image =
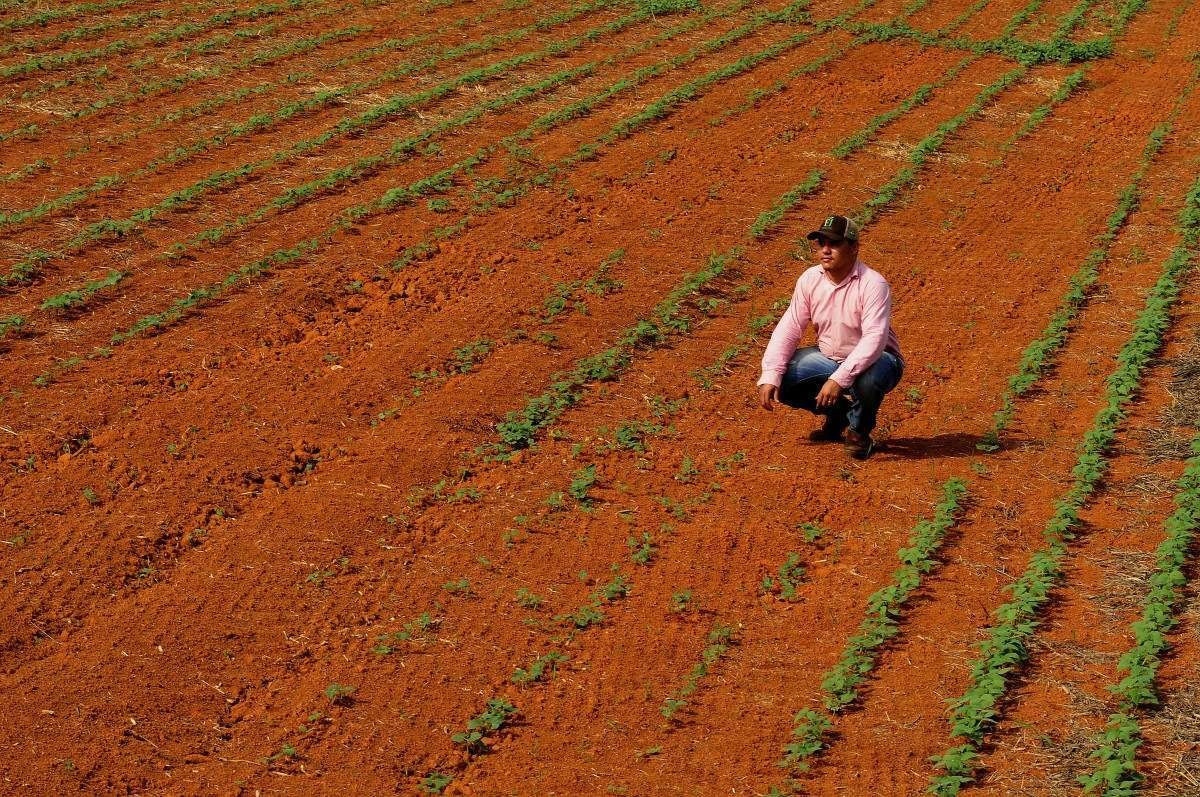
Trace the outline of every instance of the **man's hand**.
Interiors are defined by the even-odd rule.
[[[777,399],[778,387],[770,384],[763,384],[759,386],[759,394],[760,406],[764,409],[769,410],[773,410],[774,403]]]
[[[842,395],[843,389],[836,381],[830,379],[826,381],[817,395],[815,401],[817,408],[822,409],[829,408],[835,405]]]

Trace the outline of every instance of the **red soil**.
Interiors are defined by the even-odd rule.
[[[415,793],[427,772],[451,773],[456,794],[762,794],[785,778],[777,764],[797,710],[819,704],[821,680],[861,621],[865,597],[887,582],[914,523],[929,515],[947,477],[968,478],[972,499],[854,708],[839,718],[829,748],[797,786],[808,794],[920,794],[933,771],[926,759],[951,744],[944,700],[963,691],[972,646],[1040,540],[1140,302],[1178,238],[1172,229],[1195,171],[1200,95],[1192,95],[1146,177],[1144,201],[1119,238],[1053,372],[1021,402],[1001,452],[975,450],[1025,345],[1039,335],[1136,168],[1147,136],[1191,79],[1186,43],[1200,40],[1199,21],[1169,2],[1149,4],[1087,73],[1087,84],[1009,152],[1000,148],[1076,66],[1040,64],[954,133],[867,231],[862,256],[891,280],[908,369],[880,419],[885,449],[864,464],[804,440],[812,421],[795,412],[757,410],[752,389],[765,334],[748,334],[806,265],[802,234],[830,210],[855,211],[907,163],[911,149],[1015,64],[1001,55],[985,55],[847,159],[832,157],[835,145],[959,63],[968,52],[896,41],[854,45],[817,69],[803,66],[851,44],[851,33],[780,22],[613,97],[588,114],[496,154],[449,190],[410,204],[325,235],[339,213],[456,163],[549,112],[747,22],[758,5],[626,57],[623,52],[687,18],[674,13],[451,96],[223,189],[123,239],[100,241],[0,295],[0,315],[28,319],[1,341],[0,684],[11,698],[0,731],[2,791],[17,793]],[[981,790],[1037,793],[1048,767],[1025,736],[1067,737],[1079,710],[1067,694],[1104,695],[1136,609],[1111,614],[1093,598],[1129,561],[1107,552],[1153,550],[1181,462],[1149,460],[1138,451],[1166,401],[1158,369],[1134,408],[1058,599],[986,757]],[[446,64],[96,196],[80,206],[5,232],[4,274],[28,247],[53,248],[94,220],[125,217],[214,172],[265,157],[384,100],[629,14],[625,5],[600,10],[489,54]],[[637,350],[617,379],[592,384],[531,448],[501,462],[480,454],[499,442],[494,424],[584,358],[607,348],[713,254],[737,248],[728,271],[685,305],[694,327],[662,346]],[[432,149],[168,261],[166,247],[260,208],[280,194],[515,87],[608,55],[617,60],[578,80],[440,137]],[[98,150],[0,188],[6,207],[26,208],[102,174],[130,173],[161,153],[308,91],[299,86]],[[527,24],[553,9],[537,3],[454,33],[446,25],[501,3],[431,4],[399,22],[388,6],[354,12],[377,33],[321,51],[326,60],[389,36],[440,30],[423,53]],[[707,90],[579,163],[562,160],[671,90],[805,29],[815,37]],[[114,345],[112,335],[264,255],[319,237],[318,251],[236,285],[161,329]],[[85,139],[134,129],[118,112],[24,145],[5,173]],[[755,217],[817,167],[823,184],[761,242],[746,234]],[[478,756],[451,741],[496,696],[519,711]],[[131,275],[72,314],[37,309],[42,300],[112,268]],[[668,721],[661,708],[685,686],[717,622],[732,626],[735,638]],[[615,568],[629,581],[627,597],[602,602],[603,622],[580,631],[564,620],[612,580]],[[1164,723],[1148,724],[1147,773],[1156,789],[1181,745]],[[997,1],[970,17],[960,35],[994,37],[1024,5]],[[794,602],[759,587],[793,551],[807,570]],[[1164,692],[1182,694],[1200,651],[1183,643],[1163,671]],[[190,96],[149,99],[132,112],[147,120],[233,86],[200,84]],[[909,24],[930,29],[952,22],[969,4],[936,1],[910,13]],[[1050,1],[1018,36],[1047,40],[1074,4]],[[485,177],[527,192],[493,210],[470,210]],[[553,649],[566,657],[543,682],[520,686],[510,676]],[[640,451],[615,445],[614,428],[637,418],[653,425]],[[607,257],[619,290],[595,296],[580,287]],[[585,465],[597,466],[587,507],[568,495]],[[657,552],[646,565],[631,561],[629,543],[650,534]],[[908,9],[888,0],[858,18],[886,22]],[[430,255],[393,271],[399,252],[431,240]],[[456,350],[484,339],[487,356],[460,369]],[[548,320],[544,302],[561,288],[574,290],[564,311]],[[431,232],[471,211],[466,230],[436,241]],[[814,2],[811,19],[832,19],[844,4]],[[294,67],[283,62],[245,80],[277,80]],[[802,522],[828,530],[815,544],[801,538]],[[542,597],[540,608],[516,603],[519,589]],[[787,82],[749,107],[748,94]],[[1195,320],[1193,289],[1179,318]],[[717,362],[706,384],[692,374]]]

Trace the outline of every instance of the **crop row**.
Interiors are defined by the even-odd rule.
[[[804,64],[770,85],[753,89],[742,104],[726,110],[711,120],[710,125],[719,125],[731,116],[737,115],[782,92],[795,80],[823,68],[827,63],[841,57],[847,52],[859,46],[870,43],[870,37],[855,36],[846,43],[830,52],[823,58]],[[985,7],[991,0],[979,0],[938,31],[944,33],[956,29]],[[902,21],[928,4],[919,0],[906,6],[897,17],[897,21]],[[939,81],[938,86],[950,81],[948,77],[945,81]],[[840,159],[846,155],[836,154]]]
[[[282,13],[286,11],[295,11],[318,6],[325,0],[288,0],[285,4],[267,3],[246,9],[226,11],[213,15],[202,22],[181,24],[169,30],[152,34],[140,39],[120,39],[96,48],[51,55],[33,56],[22,62],[11,66],[0,68],[0,82],[6,82],[33,73],[44,73],[96,60],[105,59],[117,54],[126,54],[144,47],[156,47],[174,41],[182,40],[236,22],[253,20]]]
[[[295,248],[280,251],[232,275],[221,284],[194,291],[166,312],[145,318],[123,333],[114,336],[114,342],[120,342],[148,328],[163,326],[180,318],[184,312],[215,297],[244,278],[260,275],[279,263],[291,262],[315,249],[320,239],[310,239]],[[683,87],[639,114],[614,127],[599,143],[610,143],[621,135],[628,135],[632,130],[677,106],[682,99],[694,97],[701,88],[714,84],[719,79],[739,72],[763,59],[764,55],[777,52],[777,48],[769,48],[755,56],[744,59],[732,68],[717,70]],[[348,216],[361,218],[361,214],[377,212],[382,205],[407,201],[436,186],[450,175],[444,172],[397,193],[393,192],[372,208],[349,212]],[[593,156],[597,148],[595,143],[580,148],[575,157],[565,159],[565,164],[580,158],[578,153],[586,153],[587,158]],[[565,119],[577,115],[581,106],[587,107],[587,100],[558,115],[557,119]],[[544,117],[541,123],[535,123],[527,131],[547,124]],[[740,30],[721,38],[726,39],[744,32]],[[107,350],[101,350],[98,355],[107,356]],[[710,48],[720,39],[705,45]]]
[[[1094,770],[1080,779],[1088,793],[1101,793],[1106,797],[1124,797],[1135,794],[1142,779],[1136,767],[1136,753],[1141,744],[1139,725],[1134,712],[1157,705],[1156,677],[1163,658],[1169,647],[1167,636],[1178,623],[1178,612],[1188,580],[1186,573],[1193,556],[1192,550],[1200,520],[1200,438],[1199,434],[1192,441],[1193,458],[1189,459],[1179,480],[1175,512],[1165,520],[1165,538],[1156,551],[1156,566],[1149,578],[1150,589],[1143,601],[1142,617],[1131,625],[1132,646],[1120,659],[1117,670],[1125,676],[1110,689],[1118,697],[1119,709],[1112,714],[1095,750],[1091,754]]]
[[[172,123],[208,115],[218,109],[250,97],[272,92],[286,86],[296,85],[315,78],[328,78],[332,71],[346,66],[364,63],[380,56],[422,45],[450,31],[489,23],[504,10],[499,8],[485,10],[473,16],[464,16],[447,22],[430,32],[391,38],[305,70],[291,71],[280,80],[270,81],[205,98],[199,102],[159,116],[131,130],[102,140],[106,144],[122,143]],[[324,33],[257,53],[250,65],[266,65],[280,58],[309,52],[326,43],[346,37],[353,37],[369,28],[359,27]],[[190,150],[200,151],[221,145],[241,134],[233,131],[241,128],[240,124],[213,135],[210,139],[181,146],[168,155],[163,163],[170,163]],[[259,119],[254,130],[268,129],[273,124],[273,120]],[[257,114],[244,124],[250,124]],[[347,31],[356,31],[352,36]]]
[[[34,274],[47,259],[44,252],[39,251],[31,254],[25,261],[14,267],[13,277],[21,277],[28,278],[29,275]],[[357,170],[352,168],[343,175],[347,180],[360,176]],[[94,224],[90,231],[94,235],[101,231]],[[97,184],[106,184],[103,179]],[[76,244],[81,243],[77,237]],[[304,194],[302,190],[297,193]],[[118,233],[125,230],[117,230]]]
[[[202,41],[186,44],[168,55],[158,56],[152,55],[131,62],[125,67],[132,73],[138,73],[153,64],[171,59],[188,60],[196,56],[219,52],[233,44],[262,40],[316,19],[332,17],[347,10],[351,6],[333,7],[319,6],[316,11],[299,14],[282,22],[273,22],[253,28],[241,28],[206,38]],[[72,72],[67,78],[40,82],[35,89],[26,89],[14,97],[28,106],[32,101],[74,85],[87,84],[89,89],[99,89],[111,79],[115,79],[117,73],[107,64],[90,70]],[[85,106],[63,110],[57,113],[63,121],[78,119],[84,115],[108,108],[104,101],[95,101]],[[87,151],[82,148],[73,151]],[[26,126],[16,132],[26,130]]]
[[[266,158],[213,173],[151,206],[143,207],[123,219],[106,219],[90,224],[66,242],[60,251],[35,250],[16,263],[2,282],[9,284],[31,281],[49,262],[82,252],[98,241],[123,237],[160,216],[202,199],[264,170],[314,152],[334,140],[367,130],[418,104],[445,96],[462,86],[489,79],[531,61],[551,57],[551,47],[533,54],[522,56],[488,67],[474,69],[415,94],[402,94],[351,118],[342,120],[316,137],[302,140]],[[453,47],[417,62],[407,62],[365,85],[352,87],[357,91],[375,87],[382,82],[425,71],[448,61],[497,48],[509,42],[567,21],[607,4],[607,0],[593,0],[541,20],[533,26],[466,45]],[[220,143],[264,129],[313,109],[345,99],[346,89],[322,92],[313,98],[288,105],[271,114],[256,116],[222,135]],[[157,166],[180,161],[209,148],[214,143],[207,140],[196,145],[177,149],[164,159],[144,167],[147,173]],[[126,181],[124,176],[110,176],[99,180],[105,188]],[[45,215],[38,208],[30,214]],[[178,255],[184,248],[177,247],[174,251]],[[577,37],[573,45],[578,45],[582,38]]]
[[[1183,240],[1163,266],[1163,273],[1147,297],[1145,310],[1137,317],[1131,337],[1117,355],[1117,366],[1106,382],[1102,408],[1084,439],[1071,486],[1059,502],[1043,533],[1047,545],[1032,556],[1025,572],[1011,587],[1012,599],[994,611],[995,622],[978,648],[979,654],[971,666],[968,690],[951,702],[951,734],[963,741],[933,759],[941,773],[932,779],[929,789],[940,796],[957,794],[961,787],[973,781],[980,745],[999,717],[1008,684],[1029,656],[1028,643],[1036,632],[1043,608],[1047,605],[1053,589],[1063,580],[1062,566],[1070,551],[1069,544],[1079,524],[1079,513],[1101,483],[1107,467],[1107,455],[1115,439],[1127,405],[1138,393],[1142,374],[1159,346],[1170,323],[1170,310],[1180,291],[1179,280],[1191,266],[1190,250],[1200,238],[1200,180],[1189,190],[1179,224]]]
[[[315,198],[364,179],[420,153],[433,140],[444,133],[472,124],[485,115],[529,100],[538,95],[592,74],[598,69],[647,49],[656,40],[652,40],[628,49],[621,54],[560,71],[544,79],[530,83],[443,120],[417,134],[393,141],[385,153],[363,157],[326,175],[288,189],[258,209],[220,227],[211,228],[171,247],[169,254],[176,255],[200,243],[218,243],[274,213],[292,209]],[[385,118],[402,112],[418,104],[439,100],[464,86],[485,82],[515,69],[555,57],[562,57],[593,41],[618,33],[650,19],[652,15],[643,9],[591,29],[582,34],[552,43],[544,48],[472,70],[416,94],[399,96],[345,124],[362,127],[375,125]],[[478,154],[471,160],[478,160],[483,157]]]
[[[874,668],[880,651],[900,630],[899,622],[909,598],[921,585],[922,577],[933,571],[939,563],[937,554],[967,495],[966,481],[954,476],[943,485],[941,499],[934,509],[933,518],[919,520],[905,548],[899,550],[900,567],[894,572],[890,583],[873,593],[867,600],[866,615],[855,635],[851,637],[839,661],[823,675],[821,685],[825,710],[834,714],[844,711],[860,698],[860,688]],[[792,742],[785,746],[780,766],[791,771],[805,771],[825,744],[824,737],[833,724],[830,716],[805,708],[796,714]]]
[[[127,182],[166,166],[177,165],[200,153],[210,152],[248,135],[265,132],[293,118],[344,102],[359,94],[371,91],[395,79],[433,68],[446,61],[488,51],[508,41],[501,33],[480,41],[448,48],[439,55],[384,70],[370,80],[357,82],[338,89],[320,91],[308,99],[284,104],[272,110],[255,114],[243,121],[202,140],[179,146],[131,173],[100,178],[92,186],[81,188],[20,213],[14,221],[35,219],[50,211],[65,208],[102,189],[108,184]],[[491,11],[445,24],[432,34],[417,34],[398,39],[393,38],[323,64],[313,70],[290,73],[282,80],[236,90],[167,114],[105,142],[120,143],[166,124],[207,114],[230,103],[305,81],[319,75],[327,78],[330,71],[417,46],[451,29],[488,21],[497,12]],[[354,38],[372,28],[359,26],[328,32],[255,53],[229,68],[194,72],[184,77],[187,81],[202,80],[251,65],[260,65],[311,51],[329,42]],[[166,86],[174,90],[182,87],[175,80],[161,86],[151,88],[153,92]],[[534,25],[552,25],[555,14]],[[351,4],[333,9],[334,14],[352,8]]]
[[[194,295],[188,298],[192,301],[196,301],[203,298],[203,294],[202,294],[198,296]]]
[[[53,34],[32,38],[15,40],[0,47],[0,56],[16,50],[28,50],[49,47],[59,44],[93,38],[113,30],[121,30],[139,27],[150,21],[165,19],[173,13],[178,13],[181,9],[155,9],[106,20],[102,22],[83,25]]]
[[[505,445],[524,444],[530,437],[528,431],[530,427],[546,423],[560,408],[563,402],[558,399],[564,396],[570,396],[570,387],[555,388],[527,404],[525,412],[509,416],[498,428]],[[598,372],[593,366],[599,362],[601,378],[605,378],[608,371],[612,371],[612,364],[620,364],[619,352],[610,349],[608,352],[580,361],[580,370],[594,376]],[[556,381],[569,385],[572,380],[560,378]],[[647,322],[643,321],[631,329],[631,332]],[[511,431],[517,433],[506,439],[506,434]]]
[[[135,0],[105,0],[104,2],[82,3],[59,8],[39,11],[37,13],[8,20],[0,21],[0,31],[12,31],[32,27],[44,26],[52,22],[67,19],[73,19],[94,14],[101,14],[125,6],[132,4]]]
[[[88,118],[101,112],[117,108],[152,97],[178,92],[199,82],[236,74],[248,68],[262,65],[308,52],[329,40],[329,35],[325,34],[258,50],[241,56],[231,63],[205,68],[192,69],[184,73],[143,83],[130,90],[125,90],[102,96],[85,105],[47,122],[32,122],[0,133],[0,143],[16,139],[34,139],[67,124]],[[355,0],[343,6],[322,7],[291,17],[290,24],[297,25],[313,19],[336,15],[356,6],[370,8],[385,2],[385,0]],[[62,87],[72,85],[74,80],[60,81]],[[101,77],[108,77],[111,73],[106,70]]]
[[[917,585],[912,583],[912,574],[923,572],[942,535],[949,526],[965,488],[959,480],[954,480],[946,486],[946,497],[934,521],[920,524],[909,556],[914,562],[902,568],[904,578],[900,586],[877,593],[878,601],[888,611],[893,611]],[[567,393],[567,389],[552,387],[551,391],[527,403],[525,412],[510,416],[497,427],[507,445],[524,443],[529,437],[525,428],[547,421],[558,410],[555,399]],[[708,670],[708,665],[726,651],[728,645],[718,639],[706,652],[703,665],[694,669],[684,688],[690,692]],[[604,364],[599,378],[613,378],[605,373],[611,363],[620,363],[619,357],[602,354],[580,361],[580,370],[596,375],[593,365],[597,362]],[[672,694],[665,703],[662,711],[670,720],[682,706],[683,696]],[[795,584],[793,561],[790,557],[780,574],[779,583]],[[510,431],[515,423],[519,426],[520,440],[505,439],[506,432]],[[867,643],[865,635],[863,645],[855,651],[863,657],[874,647]],[[880,633],[879,644],[890,635],[882,624],[872,629]],[[629,330],[628,335],[647,322],[643,320]],[[559,376],[557,382],[569,384],[571,380]],[[771,588],[777,586],[774,577],[768,577]],[[649,341],[654,342],[657,338],[650,336]]]
[[[853,638],[842,661],[827,673],[822,685],[827,709],[836,712],[852,702],[858,695],[857,686],[875,661],[868,653],[881,645],[896,632],[894,614],[919,581],[919,571],[911,568],[917,563],[904,560],[905,555],[915,555],[921,546],[912,545],[900,554],[906,567],[899,572],[893,584],[876,593],[869,601],[868,615],[858,636]],[[806,767],[809,759],[822,749],[824,734],[832,727],[828,716],[809,710],[797,713],[793,742],[785,747],[785,758],[780,765],[793,769]],[[1078,87],[1083,74],[1081,69],[1070,76],[1046,104],[1038,109],[1002,148],[1009,149],[1015,141],[1027,135],[1047,117],[1053,106],[1067,99]],[[815,173],[786,195],[781,206],[789,206],[794,198],[805,196],[819,184],[819,173]],[[751,233],[760,238],[782,215],[778,206],[760,216]],[[1161,146],[1167,131],[1161,128],[1153,132],[1138,179],[1145,173],[1145,166]],[[938,541],[952,519],[948,516],[924,529],[930,538]],[[932,88],[926,85],[903,104],[913,105]],[[955,479],[946,486],[962,490],[962,481]],[[724,356],[726,362],[736,355],[736,347]],[[1009,418],[1013,409],[1010,398],[1005,400]],[[945,499],[956,508],[958,498],[954,496]],[[1075,13],[1073,19],[1078,20],[1083,15]],[[855,136],[846,141],[857,144]],[[924,560],[927,567],[934,566],[928,560]],[[903,171],[897,181],[905,178]],[[868,131],[877,123],[873,120]],[[1066,28],[1060,28],[1061,36]]]
[[[450,30],[487,22],[500,12],[494,9],[446,23],[433,32],[389,39],[316,66],[307,71],[291,72],[280,80],[262,82],[211,97],[140,123],[123,133],[102,139],[101,143],[112,145],[127,142],[173,123],[209,115],[220,108],[319,77],[328,78],[333,70],[420,45]],[[127,182],[166,166],[180,164],[196,154],[210,151],[248,134],[262,132],[298,115],[323,107],[319,104],[295,102],[253,116],[205,139],[180,146],[131,173],[99,177],[89,186],[82,186],[34,207],[9,214],[9,223],[33,220],[52,212],[70,207],[107,186]],[[174,92],[196,82],[312,52],[332,42],[351,40],[371,30],[370,26],[353,26],[302,38],[251,53],[229,66],[190,71],[183,75],[144,85],[135,92],[115,95],[98,101],[87,107],[96,110],[114,107],[129,100],[147,97],[162,92]],[[51,168],[52,163],[44,157],[7,176],[6,180],[18,180],[29,174]],[[320,93],[327,104],[348,99],[352,94],[329,90]],[[362,83],[359,89],[366,91],[387,81],[385,77]],[[63,158],[69,159],[89,151],[86,146],[67,151]],[[338,14],[355,7],[355,2],[329,9],[329,14]]]
[[[212,298],[243,279],[257,277],[279,263],[290,262],[319,248],[324,240],[349,223],[355,223],[446,187],[450,178],[484,161],[492,152],[577,118],[621,92],[629,90],[641,81],[728,45],[773,21],[786,19],[793,12],[790,7],[785,12],[763,15],[730,33],[709,41],[681,56],[640,71],[636,79],[623,79],[606,90],[577,102],[565,109],[544,115],[520,132],[409,186],[393,189],[375,201],[351,208],[322,234],[289,248],[283,249],[236,272],[219,286],[193,291],[190,297],[154,318],[149,317],[117,337],[117,343],[147,328],[164,326],[181,317],[184,311]],[[616,131],[601,139],[598,143],[609,143],[621,135],[628,136],[638,127],[664,114],[666,109],[659,108],[653,113],[644,113],[623,122]],[[36,274],[50,257],[49,253],[34,253],[19,264],[19,273],[26,276]],[[650,44],[694,27],[690,21],[660,34]],[[92,225],[91,235],[103,234],[98,226]],[[398,147],[409,150],[412,145],[399,142]],[[715,83],[711,76],[706,76],[705,85]],[[749,68],[748,63],[741,65],[741,72]],[[678,99],[671,106],[679,105]],[[725,71],[725,75],[737,73]]]
[[[578,5],[566,11],[547,16],[533,25],[503,34],[495,34],[480,41],[446,48],[438,53],[420,60],[402,63],[369,80],[318,93],[312,97],[286,104],[266,113],[257,114],[223,132],[197,142],[181,146],[127,175],[112,175],[99,178],[90,186],[50,200],[34,208],[0,217],[0,224],[15,224],[35,219],[77,203],[94,193],[156,172],[166,166],[174,166],[202,153],[207,153],[245,136],[261,133],[299,116],[344,102],[358,94],[374,90],[391,81],[432,70],[445,63],[496,49],[608,5],[608,0],[599,0]],[[416,94],[400,95],[355,117],[343,120],[320,135],[299,142],[264,159],[212,174],[164,199],[159,205],[141,209],[124,221],[109,219],[96,223],[73,238],[66,247],[73,252],[96,240],[101,240],[111,228],[122,236],[133,229],[131,221],[148,222],[164,209],[169,210],[185,202],[194,202],[236,179],[243,179],[264,169],[288,162],[301,154],[309,154],[338,138],[364,131],[418,104],[443,97],[462,86],[486,80],[536,60],[534,56],[520,56],[491,66],[472,70],[454,79],[447,80]],[[542,50],[542,57],[564,53],[572,48],[567,44],[559,48]],[[338,32],[338,38],[363,32],[363,27]],[[416,42],[407,39],[394,43],[393,48],[406,47]],[[577,37],[574,42],[577,46],[584,39]]]
[[[992,425],[978,445],[982,450],[995,451],[1000,445],[999,437],[1011,421],[1017,401],[1035,385],[1043,373],[1053,365],[1055,355],[1065,343],[1072,322],[1086,305],[1091,291],[1115,241],[1140,202],[1142,181],[1173,128],[1177,117],[1196,84],[1191,82],[1185,89],[1166,119],[1151,132],[1142,153],[1138,167],[1128,183],[1119,193],[1117,205],[1108,217],[1106,228],[1079,268],[1070,278],[1068,291],[1044,331],[1023,352],[1017,373],[1011,377],[1002,396],[1000,409],[994,415]],[[1063,95],[1064,85],[1055,96]]]

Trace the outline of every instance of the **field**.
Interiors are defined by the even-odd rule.
[[[1200,606],[1193,539],[1200,516],[1200,18],[1195,0],[730,0],[265,0],[258,5],[217,0],[0,0],[0,688],[0,794],[919,795],[1200,795]],[[837,211],[864,223],[862,258],[890,280],[907,371],[881,411],[880,452],[863,463],[807,439],[811,415],[756,406],[759,357],[799,273],[813,261],[803,234]]]

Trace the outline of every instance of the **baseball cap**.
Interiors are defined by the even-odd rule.
[[[820,228],[809,233],[806,237],[810,240],[814,240],[821,236],[836,243],[844,240],[857,241],[859,236],[859,227],[851,218],[839,215],[833,215],[825,218]]]

